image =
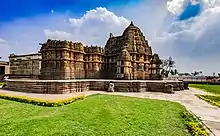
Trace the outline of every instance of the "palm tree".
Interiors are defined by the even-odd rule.
[[[199,72],[195,71],[191,73],[194,77],[195,76],[199,75],[201,71]]]
[[[170,72],[173,76],[173,74],[178,74],[175,72],[178,72],[172,69],[175,67],[175,60],[174,62],[170,56],[169,59],[162,60],[161,69],[162,67],[161,74],[163,75],[167,77],[168,77],[168,76]]]
[[[200,73],[201,76],[203,72],[202,71],[198,72]]]
[[[213,74],[214,78],[216,74],[214,71]]]
[[[178,73],[177,69],[175,69],[174,72],[175,75],[179,74]]]
[[[171,70],[171,69],[175,67],[175,61],[172,60],[172,57],[169,57],[168,62],[168,67],[170,72]]]

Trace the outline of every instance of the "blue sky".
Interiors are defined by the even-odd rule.
[[[195,70],[202,71],[207,74],[212,74],[212,72],[220,72],[220,63],[215,63],[220,61],[219,46],[220,41],[219,37],[220,33],[220,5],[215,5],[211,8],[202,8],[208,6],[201,3],[198,5],[189,5],[184,9],[182,9],[183,5],[179,5],[181,0],[95,0],[12,0],[2,0],[0,11],[0,52],[1,60],[8,60],[8,55],[12,53],[19,54],[35,53],[39,51],[40,47],[39,43],[45,42],[49,38],[63,40],[71,40],[75,42],[81,42],[85,45],[94,45],[105,46],[110,32],[114,35],[121,35],[124,29],[129,25],[131,20],[140,28],[152,47],[153,51],[159,54],[161,58],[168,58],[170,55],[176,61],[177,67],[181,72],[191,72]],[[171,2],[171,10],[183,11],[180,15],[174,15],[168,8],[167,1]],[[183,4],[190,1],[184,0]],[[179,16],[180,20],[176,20]]]
[[[0,4],[5,6],[1,6],[0,11],[0,22],[10,21],[14,20],[18,18],[25,18],[38,15],[41,14],[45,14],[50,13],[52,9],[56,12],[65,12],[69,11],[79,15],[83,14],[85,11],[96,8],[97,7],[105,7],[118,6],[126,4],[134,4],[139,2],[142,0],[3,0]]]
[[[188,3],[181,14],[180,14],[178,18],[180,21],[188,19],[192,17],[198,16],[200,13],[202,9],[202,4],[200,3],[201,4],[192,5],[189,1]]]

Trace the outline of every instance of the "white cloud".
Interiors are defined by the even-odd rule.
[[[48,40],[49,39],[64,40],[73,40],[74,36],[73,38],[73,35],[64,31],[60,31],[56,30],[54,31],[48,30],[44,30],[44,33]]]
[[[189,1],[189,0],[168,0],[166,6],[167,4],[167,10],[174,14],[175,15],[179,15],[183,10],[186,5]],[[190,1],[192,5],[196,5],[200,3],[201,3],[204,9],[205,11],[205,9],[214,7],[220,3],[220,0],[191,0]]]
[[[107,8],[98,7],[98,8],[91,10],[87,11],[81,18],[70,18],[69,20],[70,24],[71,22],[72,32],[75,38],[76,39],[86,44],[96,44],[104,46],[105,42],[107,39],[109,35],[109,33],[113,32],[115,34],[121,34],[124,28],[128,26],[130,22],[128,19],[116,15],[112,12],[106,9]]]
[[[0,44],[6,44],[9,43],[5,40],[1,38],[0,39]]]
[[[7,60],[7,56],[9,55],[9,51],[11,47],[9,46],[7,41],[1,38],[0,39],[0,58],[3,60]]]
[[[74,18],[69,14],[60,14],[56,13],[39,16],[33,18],[25,19],[20,19],[13,22],[8,23],[4,23],[0,29],[0,35],[7,40],[9,44],[14,48],[12,49],[8,49],[7,53],[8,52],[17,54],[21,54],[37,52],[40,48],[39,43],[45,42],[47,38],[65,40],[81,41],[85,44],[91,44],[104,46],[110,32],[112,32],[115,34],[121,34],[124,28],[130,23],[128,19],[118,16],[104,8],[99,7],[95,9],[87,11],[82,17],[78,18]],[[77,20],[76,23],[83,22],[79,25],[75,25],[73,20]],[[0,54],[3,54],[1,49]],[[5,54],[5,58],[7,58]]]
[[[1,37],[6,40],[11,47],[10,49],[9,47],[7,52],[12,53],[18,54],[35,53],[39,51],[40,47],[39,43],[46,41],[48,35],[46,36],[44,32],[44,30],[49,30],[52,32],[56,32],[57,30],[64,31],[68,31],[69,29],[68,23],[67,23],[63,20],[68,19],[68,15],[66,14],[59,14],[53,13],[55,14],[48,14],[25,19],[19,19],[12,22],[9,22],[1,23],[0,28],[0,37]],[[0,50],[0,54],[3,54],[2,50]],[[8,55],[4,55],[6,59]]]
[[[180,14],[182,11],[184,6],[185,0],[170,0],[172,1],[167,1],[167,7],[168,11],[169,11],[174,14],[177,15],[175,14]]]
[[[163,36],[159,37],[155,37],[154,41],[156,45],[160,44],[160,46],[157,46],[158,51],[165,56],[173,56],[176,60],[179,67],[182,71],[190,71],[190,69],[204,69],[204,74],[210,74],[215,71],[215,72],[219,72],[220,64],[215,63],[216,57],[220,57],[219,51],[220,47],[218,44],[220,40],[217,35],[220,35],[220,30],[219,26],[220,20],[220,7],[216,6],[214,7],[205,9],[200,16],[187,20],[179,22],[175,22],[171,24],[171,26],[167,32],[163,33]],[[164,49],[166,51],[164,54]],[[209,65],[212,64],[212,67]]]
[[[126,25],[130,22],[125,18],[123,17],[119,17],[112,12],[107,10],[107,9],[102,7],[98,7],[98,8],[87,11],[87,13],[82,16],[82,17],[78,19],[74,18],[70,18],[69,20],[74,26],[78,26],[79,27],[85,24],[90,21],[104,22],[105,23],[109,25],[122,26]]]

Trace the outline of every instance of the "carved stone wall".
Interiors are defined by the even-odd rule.
[[[103,74],[104,66],[104,57],[105,59],[104,53],[104,49],[100,47],[96,46],[86,46],[84,49],[85,53],[84,58],[84,66],[85,74],[85,78],[104,78]]]
[[[41,48],[40,52],[42,55],[42,63],[41,74],[40,79],[51,79],[55,80],[68,79],[72,79],[85,78],[84,63],[84,46],[80,43],[75,43],[67,41],[63,41],[51,40],[49,39],[46,43],[42,44],[42,48]]]
[[[114,84],[115,88],[114,86],[115,91],[120,92],[158,92],[171,93],[173,89],[175,91],[180,91],[188,88],[188,84],[184,82],[178,81],[168,81],[170,82],[162,81],[154,81],[127,80],[76,80],[25,80],[13,79],[9,79],[7,83],[9,89],[17,91],[27,92],[34,93],[39,93],[60,94],[77,92],[81,92],[90,90],[99,91],[107,91],[107,90],[109,86],[110,82]],[[170,85],[173,85],[170,87],[166,87]]]
[[[38,54],[33,54],[19,55],[11,54],[9,57],[9,67],[10,75],[9,73],[10,78],[36,78],[40,75],[41,63],[41,54],[37,53]]]

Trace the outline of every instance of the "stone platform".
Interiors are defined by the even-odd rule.
[[[110,80],[92,79],[64,80],[41,80],[21,79],[9,79],[7,82],[7,88],[11,90],[18,91],[34,93],[55,94],[61,94],[78,92],[82,92],[90,90],[101,91],[107,91],[109,86],[110,82],[114,84],[115,91],[118,92],[156,92],[173,93],[174,91],[178,91],[186,89],[188,89],[188,84],[184,82],[180,81],[166,80]]]

